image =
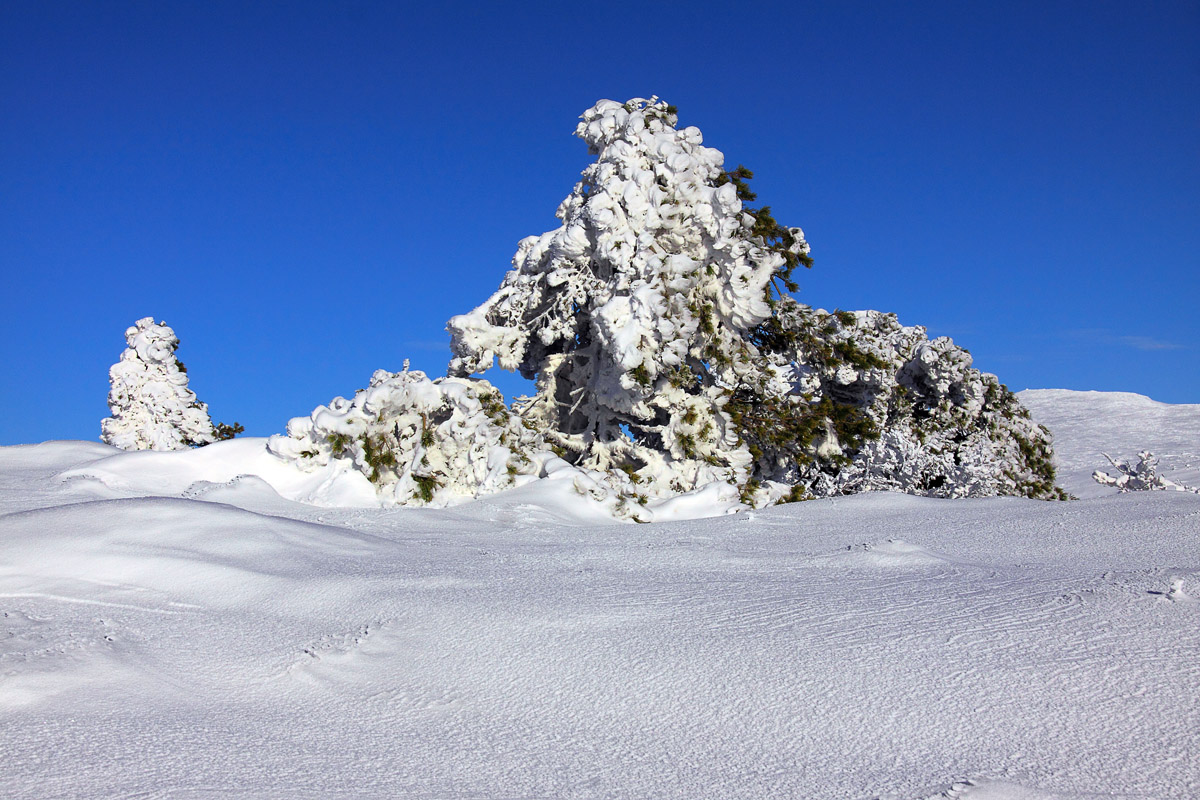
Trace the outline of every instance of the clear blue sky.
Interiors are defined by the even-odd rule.
[[[959,343],[1010,386],[1136,391],[1169,402],[1200,402],[1200,6],[1195,2],[815,3],[446,3],[0,2],[0,270],[4,274],[0,444],[97,437],[108,390],[107,370],[124,348],[123,330],[148,314],[176,328],[193,388],[219,421],[241,420],[251,435],[281,431],[288,418],[364,386],[374,368],[399,369],[403,362],[442,375],[449,356],[444,322],[484,300],[499,283],[520,238],[556,227],[553,212],[590,159],[572,132],[577,116],[598,99],[660,95],[728,158],[756,170],[755,189],[781,222],[803,226],[813,246],[814,270],[800,275],[802,301],[826,308],[887,310]]]

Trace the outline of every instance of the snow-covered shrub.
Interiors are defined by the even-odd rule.
[[[404,370],[398,373],[376,370],[367,389],[358,391],[351,401],[339,396],[327,406],[319,406],[310,416],[293,418],[287,425],[287,435],[273,435],[268,442],[269,451],[310,471],[341,459],[370,478],[386,503],[443,506],[458,499],[475,497],[512,486],[517,475],[537,474],[539,467],[533,459],[538,438],[507,408],[499,391],[484,380],[449,378],[430,380],[424,372]]]
[[[494,361],[537,381],[537,394],[514,408],[568,462],[601,473],[625,472],[643,498],[669,497],[717,481],[737,484],[749,502],[883,488],[937,495],[993,494],[1054,495],[1048,435],[1032,423],[1011,392],[972,368],[970,356],[947,340],[927,341],[922,328],[903,328],[889,315],[816,312],[791,300],[793,268],[811,263],[802,231],[778,225],[767,208],[750,208],[749,170],[726,170],[721,152],[705,146],[698,128],[677,129],[675,109],[653,98],[622,103],[604,100],[585,112],[575,132],[598,157],[557,210],[560,228],[523,240],[499,289],[477,309],[451,319],[452,375],[465,376],[488,369]]]
[[[743,413],[777,417],[798,416],[809,420],[810,441],[776,437],[749,442],[756,459],[756,474],[796,488],[793,495],[821,496],[871,490],[894,490],[940,497],[1015,495],[1045,498],[1064,497],[1054,486],[1049,431],[1035,424],[1015,396],[992,375],[973,369],[971,355],[945,337],[929,341],[924,328],[902,326],[894,315],[871,311],[827,313],[785,298],[778,304],[770,335],[759,340],[763,351],[790,386],[763,406],[749,405]]]
[[[112,416],[103,420],[101,441],[126,450],[180,450],[217,441],[217,435],[206,408],[189,388],[186,369],[175,355],[179,342],[173,330],[161,322],[156,324],[151,316],[138,320],[125,334],[128,347],[110,370],[111,387],[108,402]]]
[[[1116,477],[1100,470],[1093,472],[1092,478],[1100,484],[1117,488],[1121,492],[1166,490],[1191,492],[1200,494],[1200,487],[1191,487],[1173,482],[1157,472],[1159,461],[1150,451],[1140,451],[1137,455],[1138,459],[1137,463],[1130,461],[1117,461],[1106,453],[1102,454],[1118,471]]]

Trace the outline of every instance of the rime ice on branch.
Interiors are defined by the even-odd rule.
[[[217,437],[206,407],[188,387],[188,377],[182,363],[174,356],[179,342],[173,330],[162,322],[155,324],[152,316],[138,320],[125,334],[128,347],[110,370],[111,387],[108,402],[112,416],[103,420],[101,441],[126,450],[178,450],[214,442]]]

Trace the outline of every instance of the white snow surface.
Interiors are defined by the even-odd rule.
[[[1079,498],[1110,496],[1118,490],[1098,484],[1091,476],[1094,471],[1112,469],[1104,453],[1118,460],[1134,460],[1140,451],[1149,450],[1159,457],[1158,472],[1173,481],[1191,486],[1200,485],[1200,404],[1163,404],[1140,394],[1121,392],[1089,392],[1049,389],[1022,391],[1017,396],[1037,422],[1050,428],[1053,434],[1058,485]]]
[[[1198,407],[1166,406],[1136,396],[1056,391],[1022,393],[1021,399],[1054,433],[1065,487],[1085,499],[1065,503],[1002,498],[942,500],[887,493],[825,499],[726,516],[641,525],[617,524],[564,480],[543,480],[448,509],[381,508],[362,474],[303,473],[266,452],[263,439],[235,440],[192,451],[123,453],[103,444],[67,442],[0,448],[0,757],[4,797],[291,798],[832,798],[1061,800],[1200,797],[1200,496],[1178,492],[1117,493],[1090,482],[1094,449],[1124,456],[1149,448],[1186,474],[1200,439]],[[701,497],[692,504],[720,511],[725,500]]]

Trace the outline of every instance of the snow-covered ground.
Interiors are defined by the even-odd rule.
[[[1027,390],[1017,395],[1038,422],[1050,428],[1055,436],[1058,483],[1079,498],[1108,496],[1115,490],[1101,486],[1090,478],[1093,471],[1115,472],[1104,453],[1118,460],[1134,460],[1138,450],[1150,449],[1161,459],[1158,471],[1174,480],[1192,486],[1200,486],[1200,404],[1176,405],[1161,403],[1139,394],[1116,392],[1083,392],[1063,390]]]
[[[1039,391],[1020,397],[1055,434],[1065,488],[1084,499],[1063,503],[1007,499],[935,500],[883,493],[831,499],[704,519],[642,525],[610,524],[563,481],[545,481],[448,510],[375,509],[353,479],[289,472],[252,438],[187,452],[121,454],[103,445],[69,441],[0,449],[0,793],[5,797],[789,798],[1175,798],[1200,796],[1200,495],[1171,492],[1120,494],[1090,482],[1091,471],[1146,447],[1159,453],[1174,480],[1197,483],[1200,406],[1165,406],[1134,395]],[[286,498],[313,497],[342,507],[317,507]]]

